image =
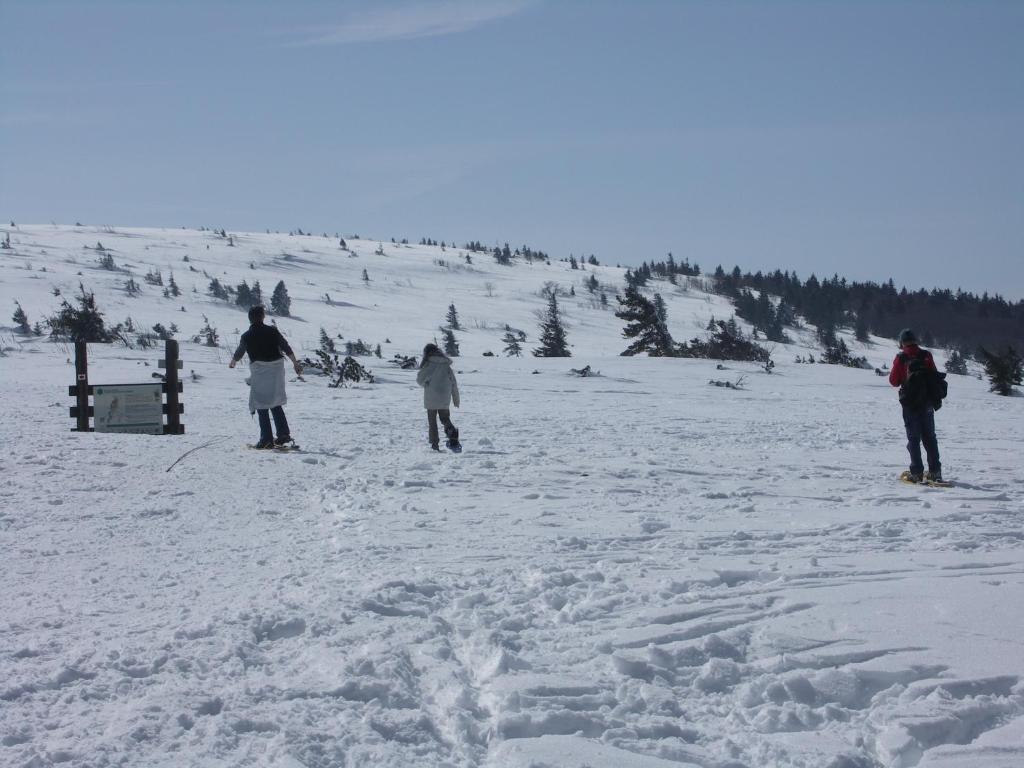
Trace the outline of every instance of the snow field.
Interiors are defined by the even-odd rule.
[[[256,432],[245,411],[244,373],[225,368],[229,352],[182,344],[185,372],[184,437],[72,434],[66,393],[74,370],[57,344],[30,343],[0,359],[0,382],[14,408],[5,426],[16,451],[0,457],[0,533],[8,582],[0,603],[0,763],[18,766],[652,766],[849,768],[923,766],[990,768],[1024,764],[1024,660],[1020,630],[1024,575],[1020,399],[993,398],[981,382],[956,376],[937,428],[951,489],[912,488],[894,481],[906,460],[898,408],[887,382],[869,372],[793,364],[787,351],[773,376],[741,363],[621,358],[605,314],[580,310],[573,342],[588,352],[567,360],[482,358],[493,342],[477,329],[466,334],[458,372],[464,408],[452,411],[467,450],[460,455],[430,453],[415,375],[372,361],[378,384],[331,390],[321,380],[289,381],[288,415],[302,453],[272,454],[244,450]],[[398,287],[372,317],[403,352],[417,352],[406,313],[440,321],[448,299],[428,310]],[[92,346],[93,382],[147,379],[160,352]],[[501,311],[534,335],[537,298],[521,265],[498,288]],[[23,297],[34,279],[42,289],[21,302],[34,320],[56,265],[41,277],[36,269],[3,272],[3,297]],[[320,324],[310,299],[307,322],[281,326],[296,346],[314,342]],[[688,326],[684,308],[719,308],[695,295],[668,298],[671,317]],[[162,297],[130,306],[132,314],[166,323]],[[238,310],[202,305],[224,332]],[[335,273],[324,265],[309,272],[313,297]],[[707,380],[748,376],[745,391],[710,387]],[[603,375],[581,379],[567,372],[588,362]],[[444,294],[430,281],[429,261],[422,279],[425,295]],[[96,292],[101,309],[116,305],[116,294]],[[456,295],[459,313],[483,311]],[[153,251],[164,236],[139,236]],[[205,298],[185,304],[192,318]]]

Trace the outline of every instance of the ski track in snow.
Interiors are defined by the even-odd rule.
[[[8,432],[18,451],[0,458],[0,531],[7,583],[0,622],[0,764],[16,766],[647,766],[857,768],[992,768],[1024,765],[1024,647],[1019,634],[1024,587],[1024,475],[1012,452],[1021,424],[1019,408],[976,424],[989,401],[981,386],[960,389],[938,418],[940,444],[957,488],[909,488],[894,481],[905,457],[892,393],[880,387],[846,397],[831,377],[871,374],[793,365],[770,377],[752,372],[748,392],[707,387],[714,363],[588,357],[605,376],[583,380],[564,376],[578,361],[458,361],[465,408],[452,412],[467,448],[462,455],[429,452],[414,373],[381,368],[384,382],[347,391],[291,382],[288,415],[303,451],[284,455],[242,450],[254,429],[244,415],[244,389],[215,352],[190,345],[182,353],[204,379],[186,387],[185,437],[68,435],[67,366],[58,354],[35,355],[32,367],[0,363],[0,380],[25,403]],[[95,358],[128,370],[155,354],[102,349]],[[182,452],[218,439],[165,472]]]

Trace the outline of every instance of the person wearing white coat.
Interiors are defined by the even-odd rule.
[[[437,422],[439,417],[443,425],[447,440],[447,445],[450,449],[457,450],[461,448],[458,430],[451,421],[449,407],[453,403],[457,409],[460,405],[458,385],[452,366],[452,361],[434,344],[427,344],[424,349],[419,371],[417,375],[417,382],[424,390],[424,406],[427,410],[430,447],[439,451],[439,436]]]

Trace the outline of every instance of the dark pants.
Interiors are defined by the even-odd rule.
[[[437,422],[438,416],[444,427],[445,432],[448,442],[457,443],[459,438],[459,432],[450,419],[450,409],[427,409],[428,419],[429,438],[431,446],[438,446],[439,442],[439,436]]]
[[[282,405],[270,409],[257,409],[257,413],[260,427],[260,442],[272,442],[274,438],[271,428],[271,415],[273,416],[274,426],[278,439],[290,437],[289,428]]]
[[[915,410],[903,408],[903,417],[908,441],[907,446],[911,458],[910,473],[921,474],[924,469],[921,451],[922,442],[927,455],[928,471],[935,474],[941,474],[941,467],[934,420],[934,411],[930,408]]]

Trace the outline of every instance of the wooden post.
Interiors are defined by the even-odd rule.
[[[165,361],[166,371],[165,375],[167,406],[167,422],[164,433],[171,434],[180,434],[184,432],[180,417],[179,394],[179,346],[176,340],[170,339],[165,342]]]
[[[87,344],[83,341],[75,341],[76,388],[77,414],[76,418],[77,422],[76,431],[90,432],[89,421],[89,395],[87,349]]]

